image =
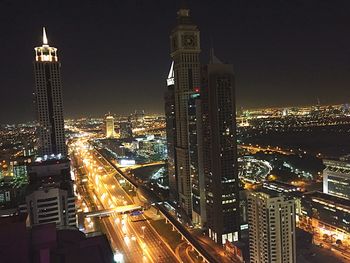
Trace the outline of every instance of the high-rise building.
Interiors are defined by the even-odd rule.
[[[295,200],[279,194],[274,191],[263,190],[259,192],[250,192],[248,196],[248,208],[249,238],[250,260],[251,263],[269,263],[273,262],[278,263],[296,263],[295,218]]]
[[[178,200],[177,187],[177,180],[175,155],[176,135],[175,109],[175,105],[174,82],[174,71],[173,67],[175,62],[172,62],[168,76],[167,81],[167,89],[164,96],[165,104],[166,131],[167,145],[167,163],[169,186],[169,192],[171,200]]]
[[[25,204],[20,204],[20,211],[28,213],[29,219],[30,226],[49,223],[55,223],[58,227],[67,226],[76,227],[76,214],[75,199],[70,172],[70,162],[68,159],[56,157],[50,157],[50,159],[44,160],[38,160],[28,165],[29,184],[26,190]]]
[[[189,143],[188,106],[190,96],[193,92],[200,84],[200,64],[199,60],[200,48],[200,33],[198,27],[192,21],[187,7],[181,7],[177,14],[177,23],[170,36],[171,52],[171,56],[174,63],[174,90],[175,112],[175,126],[176,130],[175,151],[175,155],[177,182],[178,204],[185,210],[188,215],[192,214],[192,200],[191,177],[193,173],[191,166]]]
[[[105,124],[106,138],[114,138],[115,136],[115,132],[114,117],[110,115],[107,115],[105,119]]]
[[[337,196],[343,198],[350,199],[350,162],[346,161],[338,160],[323,160],[323,162],[326,167],[323,172],[323,192],[329,194]]]
[[[189,142],[190,164],[191,177],[192,215],[192,222],[197,225],[203,226],[206,220],[205,213],[205,202],[204,179],[204,175],[199,163],[199,158],[201,157],[199,154],[203,149],[202,145],[200,141],[202,132],[200,123],[197,121],[201,119],[200,105],[199,100],[200,96],[199,92],[199,88],[195,88],[195,89],[191,94],[188,103],[188,136]]]
[[[35,48],[34,72],[35,82],[34,100],[36,109],[36,116],[38,124],[39,156],[55,154],[67,155],[67,149],[65,141],[64,124],[62,97],[62,87],[60,71],[61,64],[58,60],[57,52],[57,48],[49,46],[47,37],[44,27],[43,32],[43,45]]]
[[[229,242],[238,241],[240,228],[239,189],[238,169],[237,158],[235,99],[235,85],[233,69],[232,65],[220,62],[212,52],[210,63],[202,67],[201,76],[200,101],[200,109],[198,109],[201,113],[198,119],[201,124],[201,132],[199,142],[200,166],[199,181],[198,185],[202,193],[201,185],[205,185],[206,215],[206,226],[209,231],[209,237],[218,243],[223,244],[228,240]],[[204,183],[201,184],[202,178],[202,170],[204,174]]]
[[[120,125],[120,138],[131,138],[133,137],[132,126],[131,119],[132,118],[128,117],[128,120],[123,122],[120,122],[119,127]]]

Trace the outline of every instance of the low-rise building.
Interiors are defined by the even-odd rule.
[[[327,194],[320,192],[311,192],[303,195],[302,202],[302,212],[300,218],[300,226],[310,232],[314,234],[314,238],[327,241],[333,243],[341,243],[344,245],[350,246],[350,200]]]
[[[329,194],[348,199],[350,199],[350,162],[343,160],[323,160],[323,162],[326,167],[323,172],[323,193]]]
[[[29,217],[29,224],[32,226],[49,223],[55,223],[57,227],[61,228],[67,226],[76,227],[76,217],[75,196],[74,194],[70,171],[70,162],[68,159],[57,156],[52,156],[51,158],[44,160],[39,159],[28,166],[29,184],[26,190],[25,202],[19,205],[20,213],[27,213]]]
[[[68,227],[61,229],[57,229],[54,223],[39,225],[30,228],[26,228],[26,214],[9,216],[5,218],[0,218],[0,247],[1,255],[0,259],[1,263],[36,263],[59,262],[88,262],[113,263],[113,252],[106,236],[99,233],[94,233],[94,235],[88,236],[76,229]]]

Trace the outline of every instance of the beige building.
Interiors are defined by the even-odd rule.
[[[70,163],[69,159],[61,159],[57,157],[52,157],[51,159],[43,160],[39,158],[27,167],[28,173],[29,183],[26,190],[26,195],[25,202],[19,206],[20,212],[28,214],[29,222],[30,226],[49,223],[56,223],[57,227],[76,227],[76,216],[75,197],[73,189],[73,183],[71,179],[70,168]]]
[[[280,194],[267,190],[263,190],[260,192],[251,192],[248,196],[248,212],[249,234],[250,263],[296,263],[295,224],[295,201]]]
[[[106,115],[105,124],[106,134],[106,138],[114,138],[115,136],[115,132],[114,117],[110,115],[108,115],[107,117]]]
[[[27,212],[29,216],[29,221],[31,226],[34,225],[50,223],[54,222],[59,227],[63,226],[67,226],[76,227],[76,218],[75,197],[69,194],[68,190],[57,188],[51,187],[49,188],[44,188],[36,190],[26,197],[26,204]]]
[[[171,57],[174,62],[173,68],[174,72],[174,95],[175,117],[175,159],[178,202],[181,208],[185,210],[187,215],[191,216],[193,211],[192,202],[192,185],[191,178],[198,172],[193,164],[197,161],[195,156],[190,155],[196,145],[191,145],[190,139],[189,114],[189,102],[190,96],[200,85],[200,63],[199,58],[200,50],[200,32],[196,24],[194,24],[190,15],[190,10],[186,7],[181,7],[177,14],[177,22],[170,35],[170,41]]]

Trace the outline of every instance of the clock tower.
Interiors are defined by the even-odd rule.
[[[195,128],[190,128],[194,125],[188,125],[191,118],[189,108],[191,107],[190,103],[190,99],[193,94],[198,91],[200,84],[200,64],[199,60],[200,48],[200,33],[198,27],[192,21],[190,14],[190,10],[186,7],[182,7],[177,13],[177,21],[176,25],[172,31],[170,37],[171,57],[174,62],[173,71],[174,69],[174,90],[175,112],[175,124],[176,130],[174,134],[175,138],[175,154],[178,203],[186,212],[190,217],[193,213],[192,198],[192,181],[198,179],[198,160],[196,152],[192,151],[196,145],[196,136],[190,136],[196,134]]]

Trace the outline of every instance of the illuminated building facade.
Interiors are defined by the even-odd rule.
[[[272,262],[281,263],[296,263],[295,218],[295,207],[294,200],[267,190],[257,192],[250,192],[248,196],[248,211],[249,233],[250,263],[268,263]]]
[[[115,136],[115,130],[114,117],[110,115],[108,115],[107,117],[106,115],[105,122],[106,138],[114,138]]]
[[[343,198],[350,199],[350,163],[345,161],[325,160],[323,162],[326,167],[323,172],[323,192]]]
[[[12,175],[16,177],[27,177],[27,165],[31,163],[32,160],[31,157],[27,157],[23,156],[24,157],[17,157],[10,160],[10,168],[12,172]]]
[[[189,13],[189,8],[183,7],[178,11],[177,24],[170,34],[171,56],[174,62],[174,90],[175,112],[176,143],[175,148],[175,156],[177,180],[178,203],[185,210],[188,215],[192,215],[191,165],[189,143],[188,106],[190,96],[196,87],[198,88],[200,84],[200,64],[199,60],[200,48],[200,33],[198,27],[193,23]]]
[[[57,49],[49,46],[45,30],[45,27],[43,30],[43,46],[35,48],[34,76],[35,80],[34,100],[36,109],[36,116],[38,124],[39,156],[55,154],[53,155],[61,154],[65,156],[67,155],[67,147],[65,141],[64,123],[62,99],[62,87],[60,69],[61,65],[58,60]]]
[[[339,239],[343,245],[350,246],[350,200],[320,192],[311,192],[303,195],[302,202],[302,211],[300,221],[300,226],[316,235],[321,239],[328,239],[329,242],[334,243]]]
[[[200,104],[201,115],[199,118],[201,122],[201,133],[202,140],[200,149],[202,166],[204,175],[206,216],[206,226],[209,231],[209,237],[219,244],[224,244],[227,240],[231,242],[238,240],[240,228],[239,191],[236,136],[235,103],[235,83],[232,65],[221,63],[212,53],[210,63],[202,68],[201,77]],[[201,171],[199,177],[199,187],[201,184]],[[199,191],[204,192],[204,188]]]
[[[264,182],[263,183],[262,188],[271,191],[278,193],[280,193],[286,196],[295,200],[296,214],[296,222],[298,225],[299,218],[302,212],[301,200],[303,195],[302,191],[299,187],[282,182],[278,181],[266,181]]]
[[[167,81],[167,89],[164,96],[165,104],[166,131],[167,145],[167,163],[169,186],[169,192],[171,200],[178,200],[177,185],[177,179],[175,155],[176,135],[175,107],[174,78],[174,62],[172,62],[168,76]]]

